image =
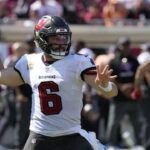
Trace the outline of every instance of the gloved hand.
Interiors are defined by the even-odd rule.
[[[142,96],[141,90],[139,89],[135,89],[137,88],[133,89],[133,91],[131,93],[131,98],[134,100],[140,100]]]

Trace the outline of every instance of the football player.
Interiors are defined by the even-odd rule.
[[[141,98],[144,93],[142,91],[141,86],[145,78],[145,82],[146,80],[149,86],[150,84],[150,61],[148,60],[149,61],[145,61],[143,64],[139,65],[139,66],[136,71],[134,85],[134,89],[131,94],[132,98],[135,100],[137,100]]]
[[[32,87],[33,94],[32,95],[32,106],[30,126],[30,134],[28,139],[25,145],[24,150],[87,150],[93,150],[98,148],[96,139],[94,144],[94,138],[93,134],[88,134],[85,130],[81,129],[80,120],[80,116],[82,108],[82,86],[84,82],[88,83],[91,86],[101,91],[105,94],[110,97],[116,96],[118,92],[116,85],[110,80],[115,79],[117,75],[111,76],[112,71],[107,65],[103,70],[98,66],[96,67],[92,59],[91,60],[88,56],[76,54],[69,54],[69,50],[71,45],[71,32],[68,24],[62,18],[55,16],[43,16],[38,22],[35,26],[34,32],[35,34],[35,41],[36,45],[40,47],[42,51],[41,53],[31,54],[26,54],[19,59],[14,68],[1,69],[0,74],[0,83],[11,86],[17,86],[22,84],[27,83]],[[101,150],[105,149],[101,147]]]

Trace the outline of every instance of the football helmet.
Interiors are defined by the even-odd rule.
[[[60,17],[56,16],[43,16],[38,22],[35,26],[34,30],[35,40],[36,45],[41,48],[44,52],[52,57],[52,58],[57,59],[61,59],[68,55],[69,54],[69,50],[71,45],[71,37],[72,33],[71,32],[68,24],[67,24],[65,20]]]

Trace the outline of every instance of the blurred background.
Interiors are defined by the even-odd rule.
[[[112,99],[107,98],[93,89],[91,89],[88,85],[84,85],[83,90],[84,95],[83,100],[84,106],[82,114],[82,127],[89,131],[95,131],[98,139],[104,144],[108,145],[110,150],[120,149],[145,150],[150,150],[150,73],[146,72],[138,94],[133,96],[134,88],[134,81],[137,68],[146,61],[150,61],[150,0],[0,0],[0,59],[6,67],[14,66],[15,62],[25,53],[37,53],[41,50],[35,47],[33,34],[36,21],[44,15],[54,15],[64,17],[69,24],[73,33],[72,38],[72,45],[70,52],[76,52],[88,55],[98,64],[104,67],[107,63],[114,69],[114,73],[118,74],[118,79],[115,81],[119,88],[119,96]],[[21,150],[28,136],[29,130],[28,131],[30,117],[31,97],[32,91],[28,85],[12,88],[1,85],[0,90],[0,150],[6,150],[10,149]]]

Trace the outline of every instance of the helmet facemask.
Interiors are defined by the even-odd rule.
[[[61,59],[68,55],[69,54],[69,50],[71,45],[71,32],[69,27],[67,23],[62,18],[55,16],[45,16],[41,18],[38,23],[35,27],[34,33],[35,37],[35,41],[36,45],[42,49],[44,53],[48,54],[49,55],[54,59]]]
[[[68,55],[71,42],[71,38],[69,34],[58,34],[54,35],[50,35],[46,37],[47,47],[45,51],[45,53],[51,56],[52,58],[57,59],[61,59],[65,57],[67,55]]]

